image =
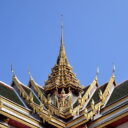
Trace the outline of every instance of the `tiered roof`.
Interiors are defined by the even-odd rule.
[[[52,69],[52,73],[49,75],[48,79],[45,83],[45,88],[44,86],[45,91],[54,89],[55,88],[63,88],[61,87],[67,88],[69,87],[80,90],[82,89],[82,87],[79,82],[79,80],[77,80],[76,75],[72,72],[72,68],[69,63],[66,55],[64,44],[63,26],[62,24],[61,29],[61,43],[60,48],[59,55],[57,59],[57,61],[55,65]]]
[[[63,32],[63,26],[61,26],[61,42],[59,54],[57,61],[55,65],[52,69],[52,73],[49,75],[48,79],[43,86],[38,85],[34,80],[31,75],[28,86],[25,85],[18,80],[17,76],[13,73],[12,82],[11,86],[7,85],[0,81],[0,117],[4,115],[9,120],[10,124],[14,124],[15,120],[22,124],[27,126],[27,128],[41,128],[45,127],[47,128],[51,127],[64,128],[75,128],[81,125],[84,126],[88,126],[88,128],[92,128],[97,127],[99,128],[104,127],[115,121],[128,116],[128,80],[120,84],[116,84],[115,80],[114,71],[109,81],[101,86],[99,87],[97,75],[94,79],[91,84],[85,87],[82,87],[76,77],[72,70],[72,68],[69,63],[65,52]],[[7,128],[5,125],[0,123],[0,127],[4,126],[5,128]]]

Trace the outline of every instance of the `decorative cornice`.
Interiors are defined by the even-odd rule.
[[[29,95],[26,93],[21,84],[15,75],[13,78],[13,80],[15,84],[19,90],[21,95],[26,101],[27,104],[33,109],[33,113],[37,113],[39,116],[39,117],[43,119],[43,121],[45,121],[49,122],[49,119],[50,121],[52,117],[51,116],[50,112],[46,110],[45,109],[45,114],[44,111],[43,113],[44,109],[42,105],[41,103],[40,106],[34,103],[33,100],[33,96],[31,92],[30,93]]]
[[[107,98],[110,94],[110,90],[112,86],[115,81],[115,77],[112,76],[114,75],[112,75],[108,83],[106,88],[105,89],[103,93],[101,91],[99,92],[100,102],[99,102],[95,104],[94,100],[92,100],[91,105],[91,111],[89,111],[89,113],[87,108],[85,108],[84,113],[85,118],[88,120],[92,119],[95,114],[98,114],[103,106],[106,107],[104,106]]]

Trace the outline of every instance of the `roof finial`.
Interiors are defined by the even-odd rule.
[[[14,72],[12,64],[11,65],[11,71],[13,75],[14,78],[15,76],[15,72]]]
[[[112,76],[115,77],[115,73],[114,75],[115,71],[115,64],[113,62],[113,65]]]
[[[99,71],[99,67],[97,67],[95,80],[98,80]]]
[[[30,71],[30,67],[28,70],[28,75],[29,73],[30,80],[32,80],[32,76]]]

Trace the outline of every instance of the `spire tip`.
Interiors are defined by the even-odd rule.
[[[113,63],[112,75],[113,76],[115,77],[114,72],[115,74],[116,67],[115,69],[115,64]]]
[[[28,73],[31,80],[32,78],[32,76],[29,68]]]
[[[99,67],[97,67],[96,71],[96,75],[95,79],[98,80],[99,71]]]
[[[11,65],[11,71],[13,75],[14,78],[15,76],[15,72],[14,72],[12,64]]]

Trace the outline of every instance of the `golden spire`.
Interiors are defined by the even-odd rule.
[[[64,35],[63,28],[63,24],[61,24],[61,34],[60,47],[59,55],[57,59],[57,64],[62,65],[68,64],[68,61],[66,55],[64,44]]]
[[[95,80],[98,80],[99,71],[99,67],[97,67]]]
[[[28,72],[29,76],[29,79],[32,80],[33,79],[30,71]]]
[[[14,78],[15,76],[15,72],[14,72],[12,64],[11,65],[11,71],[13,75]]]
[[[112,77],[115,77],[115,73],[114,75],[115,71],[115,65],[113,63],[112,75]]]
[[[28,71],[29,77],[29,79],[32,80],[33,79],[30,71],[30,67]]]
[[[61,33],[60,48],[59,53],[56,64],[52,69],[52,73],[49,75],[48,79],[45,83],[45,85],[44,89],[47,90],[51,90],[57,88],[55,89],[60,88],[68,88],[70,87],[75,89],[80,90],[82,89],[82,85],[81,87],[80,84],[76,77],[76,76],[72,71],[72,69],[68,61],[65,50],[64,43],[63,25],[62,23],[61,25]]]

